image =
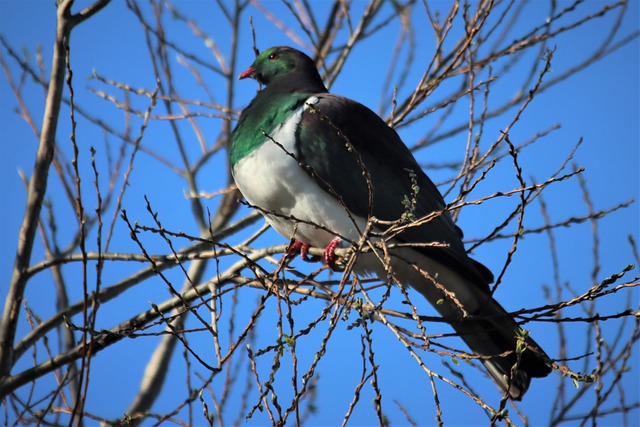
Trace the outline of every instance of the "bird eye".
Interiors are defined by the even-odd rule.
[[[279,57],[280,56],[276,53],[273,53],[269,55],[268,59],[274,61],[272,60],[277,60]]]

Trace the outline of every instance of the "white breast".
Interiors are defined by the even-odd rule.
[[[346,208],[314,182],[300,166],[295,158],[295,136],[297,127],[301,119],[302,112],[317,102],[317,97],[310,97],[286,122],[276,128],[272,135],[257,149],[239,161],[234,168],[235,181],[246,200],[260,211],[277,231],[287,239],[293,237],[294,224],[298,224],[295,238],[316,247],[326,247],[335,236],[352,241],[358,240],[358,230],[364,230],[365,219],[359,218],[350,218]]]

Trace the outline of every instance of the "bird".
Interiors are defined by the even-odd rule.
[[[309,247],[324,248],[323,261],[336,270],[336,249],[355,245],[367,230],[374,247],[388,246],[387,259],[372,250],[359,253],[353,268],[354,273],[386,280],[390,277],[401,286],[412,288],[424,296],[480,360],[505,397],[521,401],[533,377],[546,377],[552,370],[552,362],[543,350],[502,306],[493,298],[490,286],[494,277],[488,268],[468,256],[462,241],[463,233],[455,223],[439,190],[423,170],[395,130],[369,108],[355,101],[328,91],[313,60],[303,52],[288,46],[274,46],[258,54],[250,67],[239,75],[239,80],[251,78],[260,83],[260,88],[251,102],[243,109],[230,137],[228,158],[235,183],[248,205],[259,211],[279,234],[291,241],[287,254],[306,258]]]

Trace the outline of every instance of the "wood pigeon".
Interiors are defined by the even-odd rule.
[[[335,270],[335,248],[355,244],[365,231],[369,220],[375,221],[370,237],[375,247],[387,246],[385,259],[382,250],[359,253],[353,272],[360,275],[375,275],[382,280],[392,279],[402,286],[410,286],[422,294],[446,320],[479,358],[501,390],[513,399],[520,400],[528,388],[531,377],[546,377],[551,371],[551,361],[538,344],[525,334],[515,320],[492,297],[489,285],[494,277],[486,267],[468,256],[462,242],[462,232],[454,223],[437,188],[424,172],[396,132],[371,110],[357,102],[328,92],[312,59],[296,49],[280,46],[271,48],[258,55],[250,68],[240,74],[239,79],[253,78],[265,86],[242,112],[231,137],[229,157],[235,182],[245,199],[284,237],[294,239],[288,254],[299,251],[304,258],[309,246],[325,248],[324,261]]]

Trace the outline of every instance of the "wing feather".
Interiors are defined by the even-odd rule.
[[[356,215],[367,218],[371,215],[383,221],[396,221],[411,214],[416,220],[438,212],[430,221],[415,227],[409,227],[395,237],[398,241],[408,243],[446,243],[446,247],[421,247],[416,249],[433,259],[458,271],[488,292],[488,285],[493,279],[491,272],[481,264],[468,257],[461,240],[462,232],[454,223],[449,212],[443,212],[446,205],[438,189],[420,167],[411,152],[403,143],[397,133],[372,111],[363,105],[343,97],[327,93],[317,95],[303,114],[297,132],[297,150],[300,162],[313,171],[311,175],[324,190],[335,197],[341,198],[346,207]]]

